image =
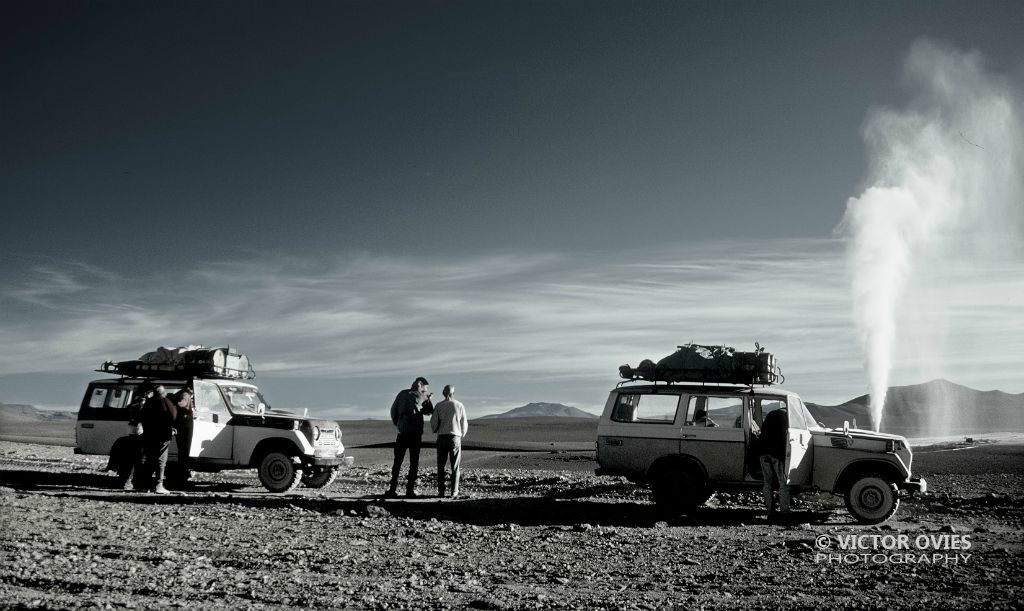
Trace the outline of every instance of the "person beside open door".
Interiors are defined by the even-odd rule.
[[[790,513],[790,493],[786,463],[786,453],[789,442],[788,428],[790,424],[786,407],[770,411],[764,418],[758,440],[758,451],[763,480],[763,491],[766,514],[769,520],[774,517],[773,483],[778,482],[780,514]]]

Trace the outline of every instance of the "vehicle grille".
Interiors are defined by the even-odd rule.
[[[335,448],[341,444],[340,439],[335,434],[337,429],[331,428],[327,429],[321,428],[319,439],[315,442],[314,447],[318,449]]]
[[[337,453],[342,447],[341,436],[336,423],[329,420],[316,420],[308,422],[310,427],[315,426],[319,428],[320,432],[319,438],[312,442],[312,444],[317,455],[332,455]]]

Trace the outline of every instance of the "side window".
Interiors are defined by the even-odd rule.
[[[225,411],[226,408],[221,394],[216,385],[211,383],[195,380],[194,385],[195,395],[194,400],[194,404],[197,411]]]
[[[679,402],[679,395],[671,394],[625,394],[619,396],[612,413],[612,420],[619,422],[627,422],[665,424],[672,424],[675,420]]]
[[[804,416],[801,404],[794,403],[789,410],[789,422],[791,428],[806,429],[808,428],[804,420]]]
[[[105,404],[109,389],[105,387],[95,387],[90,394],[88,407],[93,408],[102,408]]]
[[[798,410],[802,415],[806,428],[813,430],[820,430],[821,428],[802,400],[798,398],[793,398],[791,401],[795,411]]]
[[[119,409],[125,408],[128,404],[131,394],[130,390],[124,387],[115,387],[109,392],[105,403],[105,407]]]
[[[97,409],[122,409],[126,407],[132,395],[130,388],[123,386],[97,386],[90,391],[88,401],[88,408]]]
[[[738,428],[742,426],[743,397],[691,396],[688,401],[686,419],[683,426],[712,427],[721,427]]]
[[[755,425],[754,430],[759,430],[764,421],[764,417],[770,412],[779,409],[787,408],[787,404],[785,398],[770,398],[758,397],[752,399],[752,405],[751,416]]]
[[[638,403],[639,395],[635,394],[620,394],[612,411],[611,420],[618,422],[633,422],[636,418],[636,407]]]

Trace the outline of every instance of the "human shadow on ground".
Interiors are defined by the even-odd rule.
[[[55,472],[31,470],[0,470],[0,486],[26,491],[66,491],[79,490],[122,491],[117,476],[111,473],[101,472]],[[185,486],[177,483],[167,482],[170,489],[186,489],[190,492],[231,492],[250,487],[245,484],[217,482],[198,482]]]

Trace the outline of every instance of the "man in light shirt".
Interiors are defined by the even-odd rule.
[[[451,497],[457,497],[459,493],[460,467],[461,461],[461,440],[468,430],[468,423],[463,404],[453,398],[455,388],[451,385],[446,385],[443,390],[444,400],[436,405],[430,419],[431,430],[437,435],[437,470],[438,496],[443,498],[445,494],[446,464],[450,461],[452,470]]]

